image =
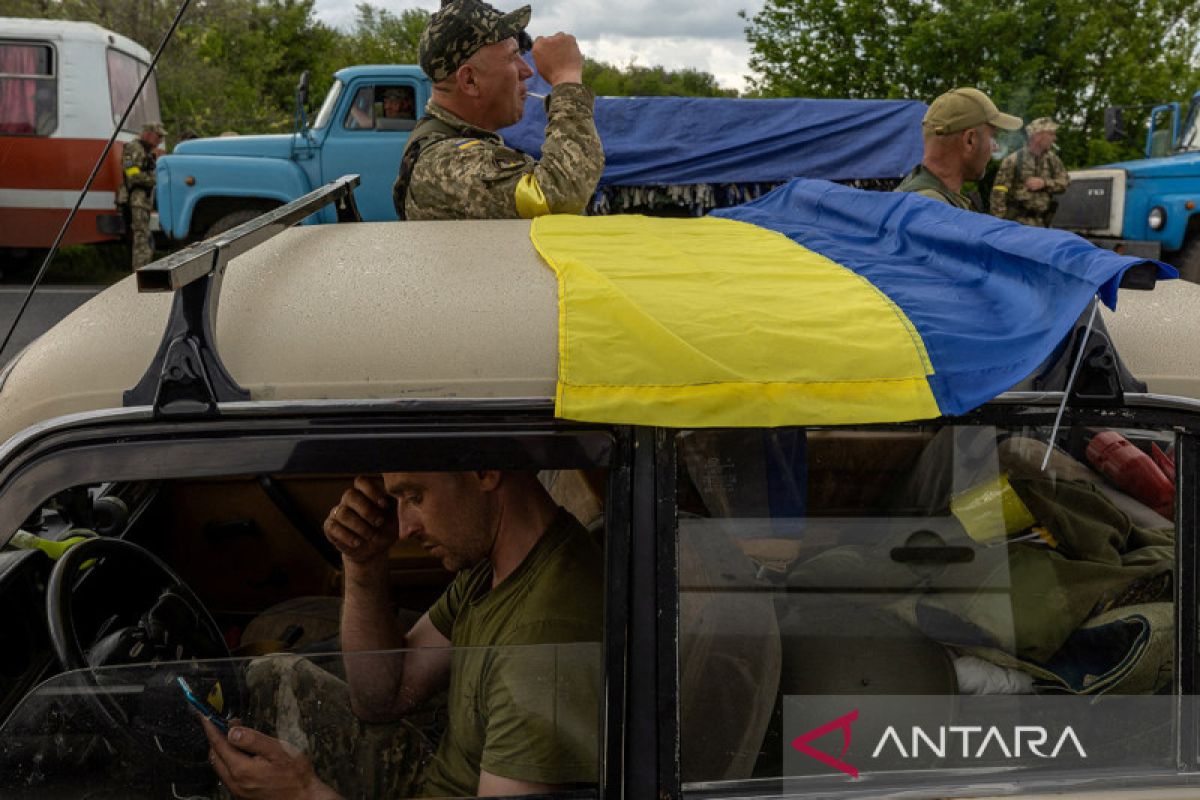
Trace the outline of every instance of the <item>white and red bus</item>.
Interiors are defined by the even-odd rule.
[[[131,40],[92,23],[0,17],[0,249],[40,249],[49,248],[121,115],[149,67],[150,53]],[[95,243],[119,238],[123,228],[115,200],[120,178],[121,143],[135,137],[144,123],[161,121],[157,86],[152,75],[64,239],[64,244]]]

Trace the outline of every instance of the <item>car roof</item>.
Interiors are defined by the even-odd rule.
[[[293,227],[229,263],[221,293],[216,334],[218,351],[232,376],[256,401],[365,400],[426,398],[553,399],[557,375],[558,316],[556,278],[531,245],[528,220],[388,222]],[[0,443],[33,425],[66,415],[122,407],[122,393],[136,384],[151,364],[164,332],[173,296],[166,293],[138,293],[132,275],[93,298],[33,343],[10,366],[0,385]],[[1155,393],[1200,399],[1200,337],[1193,322],[1200,303],[1200,285],[1165,280],[1153,291],[1121,291],[1118,311],[1103,315],[1127,367]]]
[[[393,222],[306,226],[290,229],[229,263],[220,295],[216,332],[217,348],[231,376],[257,400],[456,398],[548,399],[554,397],[557,365],[557,281],[531,245],[528,220],[458,222]],[[0,389],[0,443],[33,424],[67,414],[121,407],[123,391],[134,386],[150,364],[163,335],[172,298],[168,293],[138,293],[131,275],[87,302],[34,342],[20,355]]]

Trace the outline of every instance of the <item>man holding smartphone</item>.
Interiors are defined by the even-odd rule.
[[[537,689],[537,645],[601,641],[603,560],[601,544],[573,517],[554,503],[533,472],[482,470],[469,472],[387,473],[382,478],[359,476],[325,520],[324,533],[341,553],[346,574],[341,636],[352,711],[361,723],[370,725],[404,719],[436,693],[449,686],[448,727],[431,761],[419,765],[419,749],[401,741],[406,757],[385,766],[396,778],[372,779],[371,794],[393,796],[494,796],[548,792],[596,782],[600,667],[580,672],[560,696]],[[290,743],[234,723],[226,737],[204,719],[216,773],[236,797],[328,798],[363,792],[357,780],[388,758],[344,732],[341,742],[320,741],[302,731]],[[457,575],[441,597],[410,629],[402,631],[391,608],[388,552],[396,539],[415,541]]]

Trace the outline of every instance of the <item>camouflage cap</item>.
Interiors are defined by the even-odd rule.
[[[383,92],[383,99],[397,99],[401,100],[405,99],[405,93],[403,89],[399,87],[388,87]]]
[[[161,136],[166,136],[166,130],[161,122],[148,122],[142,126],[141,133],[155,133]]]
[[[1058,124],[1050,117],[1042,117],[1034,120],[1026,126],[1026,133],[1031,136],[1037,133],[1044,132],[1056,132],[1058,128]]]
[[[1023,127],[1020,118],[1000,112],[990,98],[980,90],[970,87],[959,87],[941,95],[931,103],[921,123],[926,136],[949,134],[969,129],[988,122],[1000,129],[1014,131]]]
[[[506,14],[479,0],[443,0],[443,6],[432,15],[419,41],[419,62],[422,69],[434,83],[441,82],[451,75],[480,48],[520,35],[529,22],[532,9],[527,5]]]

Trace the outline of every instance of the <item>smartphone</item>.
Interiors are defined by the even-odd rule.
[[[187,702],[218,728],[223,734],[228,732],[229,727],[226,719],[221,716],[219,712],[208,703],[197,696],[188,682],[180,675],[177,682]]]

